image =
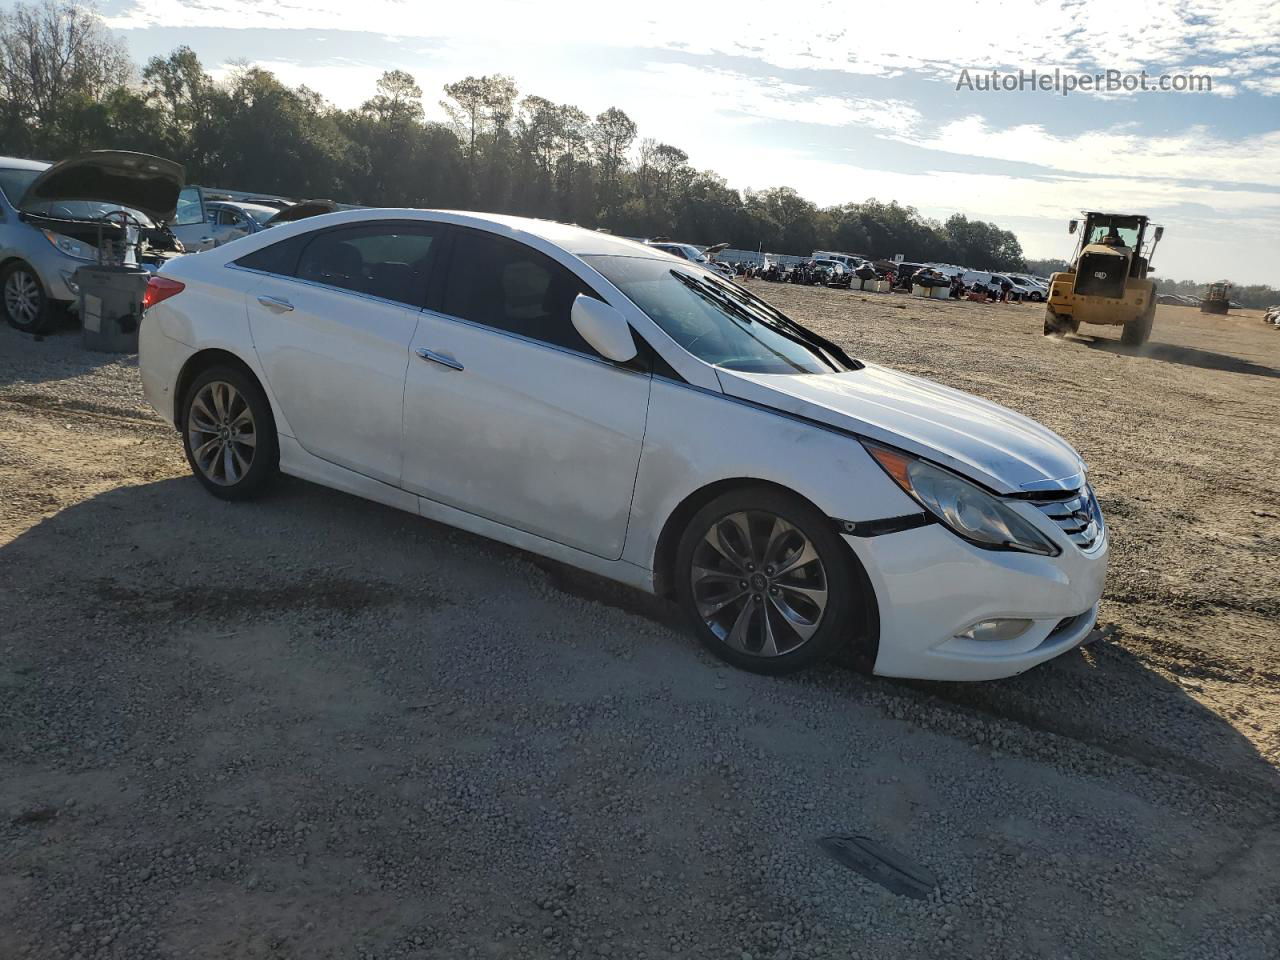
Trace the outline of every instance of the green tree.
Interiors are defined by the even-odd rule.
[[[44,152],[55,154],[79,149],[82,145],[72,133],[87,129],[72,119],[89,103],[98,102],[131,78],[133,67],[122,42],[105,28],[94,7],[57,0],[48,0],[38,5],[19,2],[0,15],[0,112],[4,141],[15,152]]]

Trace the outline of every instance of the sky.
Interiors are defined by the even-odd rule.
[[[637,122],[641,135],[674,144],[739,188],[790,186],[821,205],[868,199],[895,200],[938,218],[958,212],[1016,231],[1028,257],[1069,257],[1073,243],[1065,224],[1083,208],[1145,213],[1167,229],[1154,263],[1159,276],[1280,285],[1280,4],[1273,0],[919,0],[901,8],[812,0],[799,5],[742,0],[720,3],[656,0],[625,4],[582,0],[101,0],[99,10],[139,62],[187,43],[216,76],[236,60],[267,67],[291,84],[305,83],[342,108],[356,106],[371,95],[383,70],[406,69],[422,86],[428,116],[444,120],[442,85],[469,75],[501,72],[514,77],[521,92],[577,105],[592,114],[617,105]],[[1210,76],[1212,92],[1002,90],[977,89],[993,69],[1000,74],[1135,73]]]

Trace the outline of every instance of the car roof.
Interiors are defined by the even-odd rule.
[[[644,243],[553,221],[505,215],[441,209],[361,207],[324,213],[296,221],[283,223],[274,230],[253,235],[265,238],[263,245],[286,236],[331,226],[351,225],[381,220],[431,220],[456,225],[490,229],[517,239],[522,236],[548,243],[573,256],[609,255],[651,259],[678,260],[674,255]]]
[[[20,169],[41,171],[49,168],[53,164],[46,162],[20,158],[4,157],[0,157],[0,168],[9,169]]]
[[[422,210],[426,213],[448,214],[465,222],[470,221],[477,225],[494,224],[542,238],[576,255],[590,255],[653,256],[654,247],[643,243],[574,225],[547,220],[506,215],[448,210]],[[690,246],[673,242],[672,246]]]

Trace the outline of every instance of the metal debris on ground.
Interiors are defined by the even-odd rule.
[[[925,900],[938,886],[938,880],[929,870],[867,837],[859,836],[842,837],[832,836],[821,838],[818,842],[819,847],[840,864],[854,870],[896,894]]]

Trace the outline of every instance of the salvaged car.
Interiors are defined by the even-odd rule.
[[[1093,632],[1107,564],[1108,536],[1080,454],[1043,425],[989,401],[857,358],[737,284],[645,244],[548,221],[443,211],[367,209],[334,213],[273,228],[205,253],[171,260],[150,281],[138,355],[149,402],[178,431],[194,476],[212,495],[234,501],[260,494],[281,471],[443,522],[678,600],[703,644],[726,661],[764,674],[792,671],[844,651],[878,675],[978,681],[1017,674],[1083,643]]]
[[[206,199],[205,204],[208,212],[213,242],[212,246],[218,246],[237,238],[254,234],[265,228],[267,223],[279,213],[281,208],[243,201]]]
[[[95,151],[55,164],[12,158],[0,158],[0,305],[8,322],[19,330],[40,333],[78,296],[73,275],[80,266],[100,261],[104,244],[120,248],[122,258],[153,269],[182,250],[171,229],[184,179],[183,166],[163,158],[123,151]]]

